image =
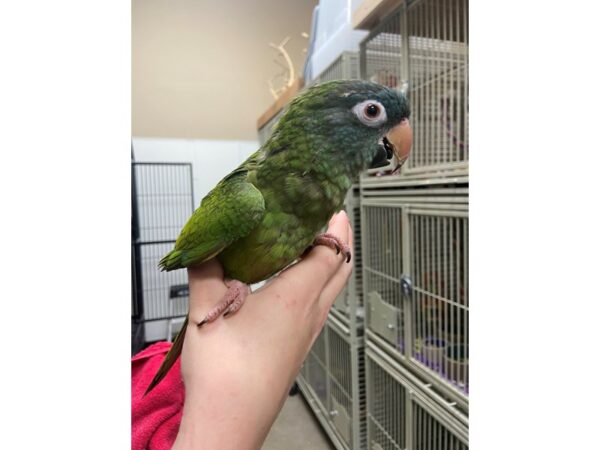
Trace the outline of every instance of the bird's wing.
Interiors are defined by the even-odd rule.
[[[249,234],[261,221],[265,213],[265,202],[261,193],[248,179],[248,169],[241,166],[225,178],[204,198],[200,206],[194,213],[182,230],[175,244],[175,248],[160,261],[159,266],[163,270],[172,270],[185,267],[205,261],[215,256],[231,243]]]

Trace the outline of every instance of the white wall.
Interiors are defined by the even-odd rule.
[[[132,137],[135,162],[191,162],[192,166],[194,186],[194,201],[197,207],[204,196],[226,175],[240,164],[259,148],[258,141],[219,140],[155,138]]]
[[[192,162],[194,204],[196,208],[204,196],[226,175],[259,148],[258,141],[187,140],[183,139],[139,138],[133,137],[133,144],[135,162]],[[167,335],[167,321],[153,321],[145,324],[146,341],[165,340]],[[152,284],[152,274],[146,273],[147,280]],[[160,273],[156,268],[156,278]],[[168,274],[175,276],[175,271]],[[183,278],[178,282],[185,282]],[[149,271],[154,269],[146,267]],[[161,276],[166,276],[164,272]],[[176,330],[180,327],[179,323]]]

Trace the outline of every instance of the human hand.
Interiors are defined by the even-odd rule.
[[[173,449],[259,449],[283,405],[290,387],[317,336],[323,327],[330,307],[345,285],[352,270],[352,264],[345,264],[343,255],[323,246],[317,246],[300,262],[282,272],[270,282],[250,295],[241,310],[228,318],[220,318],[200,329],[196,325],[227,291],[223,278],[223,269],[217,260],[213,259],[197,267],[188,269],[190,292],[189,322],[181,356],[181,369],[186,394],[183,417]],[[347,215],[343,211],[331,219],[327,232],[335,235],[352,248],[353,240]]]

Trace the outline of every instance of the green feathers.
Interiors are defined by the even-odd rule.
[[[159,268],[167,271],[191,266],[216,257],[223,266],[226,277],[250,284],[266,279],[284,268],[298,258],[313,241],[317,233],[324,227],[331,216],[341,208],[347,191],[358,174],[370,164],[379,149],[379,142],[387,132],[408,117],[408,105],[404,97],[391,89],[372,83],[360,81],[334,81],[311,87],[292,101],[266,144],[220,182],[204,199],[182,230],[173,250],[160,261]],[[185,324],[147,391],[148,393],[163,378],[180,354],[186,330]]]
[[[200,207],[195,211],[182,230],[175,244],[175,249],[168,253],[159,263],[161,270],[172,270],[190,266],[207,260],[217,255],[228,245],[247,234],[258,225],[265,213],[265,203],[262,194],[250,183],[246,181],[247,171],[239,169],[220,182],[203,200]]]
[[[408,116],[408,105],[404,97],[391,89],[373,83],[360,81],[335,81],[311,87],[292,101],[266,144],[216,186],[204,199],[182,230],[173,250],[159,262],[161,270],[171,270],[195,265],[216,256],[223,266],[226,276],[247,283],[253,283],[268,278],[298,258],[335,212],[341,209],[346,192],[357,175],[369,165],[378,149],[379,141],[386,132]],[[366,102],[378,105],[378,116],[365,116],[362,105]]]

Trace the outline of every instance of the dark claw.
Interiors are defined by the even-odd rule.
[[[204,319],[199,323],[197,325],[198,328],[202,327],[207,321],[206,317],[205,319]]]
[[[348,252],[346,260],[346,263],[349,263],[351,260],[351,254],[352,253]]]
[[[335,247],[336,249],[336,255],[337,255],[339,254],[341,250],[339,246],[336,245]]]
[[[306,257],[314,247],[313,245],[309,245],[302,254],[300,258],[302,258],[301,259]]]

